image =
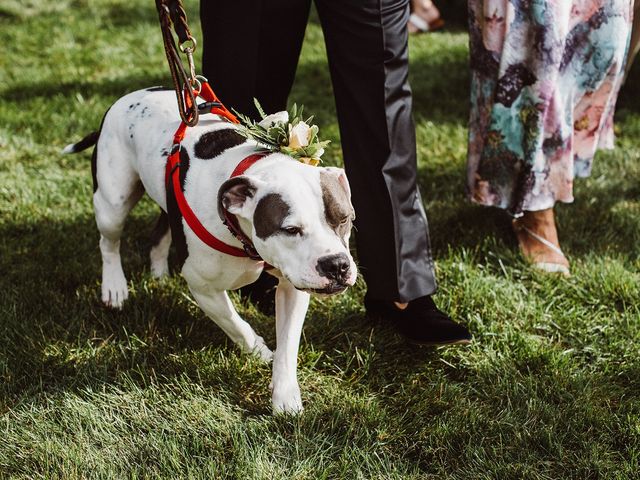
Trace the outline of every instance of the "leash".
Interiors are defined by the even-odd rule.
[[[219,100],[204,77],[197,75],[193,55],[196,50],[197,42],[191,34],[187,20],[187,16],[181,0],[156,0],[156,8],[158,12],[164,47],[178,104],[179,113],[183,123],[192,127],[197,125],[200,113],[213,113],[223,116],[233,123],[239,123],[237,119]],[[208,99],[209,105],[201,105],[194,109],[198,95]],[[189,71],[185,69],[177,49],[186,55]],[[179,41],[177,47],[172,32],[172,26]]]
[[[156,7],[158,12],[162,35],[164,48],[177,98],[180,117],[184,123],[190,126],[195,126],[198,122],[198,112],[195,108],[190,110],[185,99],[188,99],[191,105],[195,105],[196,101],[195,87],[198,85],[195,73],[195,65],[193,61],[193,57],[197,44],[188,27],[186,13],[180,0],[156,0]],[[180,51],[186,54],[189,65],[189,74],[185,69],[178,52],[171,30],[172,25],[178,38]]]

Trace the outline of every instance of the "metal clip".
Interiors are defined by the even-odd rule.
[[[192,85],[197,81],[196,77],[197,77],[195,70],[195,63],[193,58],[193,54],[197,47],[197,43],[195,39],[191,36],[189,36],[188,40],[180,44],[179,47],[182,52],[186,54],[189,66],[190,77],[189,79]],[[186,46],[187,42],[190,42],[190,46]]]

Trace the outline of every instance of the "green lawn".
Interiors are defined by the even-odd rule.
[[[533,273],[518,255],[508,218],[498,211],[473,206],[463,199],[468,101],[467,36],[461,28],[411,39],[412,75],[418,136],[421,186],[428,209],[440,283],[439,304],[471,328],[476,340],[470,347],[433,349],[408,346],[390,330],[370,325],[363,316],[361,285],[340,298],[312,301],[301,346],[299,375],[306,411],[298,419],[271,416],[268,367],[240,353],[190,299],[181,277],[160,283],[150,278],[147,262],[150,232],[157,208],[148,201],[139,204],[129,221],[122,246],[132,296],[122,312],[108,311],[99,304],[100,260],[91,204],[90,155],[60,156],[60,148],[96,128],[107,106],[128,91],[169,81],[153,2],[114,0],[2,0],[0,7],[0,429],[0,478],[290,478],[625,479],[637,478],[640,467],[640,128],[639,65],[622,94],[618,114],[619,149],[598,154],[592,178],[577,183],[576,204],[558,207],[561,239],[574,269],[570,280]],[[340,165],[340,144],[320,27],[311,19],[292,100],[304,104],[333,143],[325,157]],[[274,347],[274,320],[237,301],[240,311]],[[186,2],[194,28],[197,23],[197,1]]]

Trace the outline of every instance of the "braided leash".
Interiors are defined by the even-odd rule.
[[[196,75],[193,57],[197,44],[188,27],[186,12],[180,0],[155,0],[160,22],[164,47],[178,103],[179,114],[185,124],[192,127],[198,123],[199,118],[198,109],[193,107],[196,103],[197,92],[201,91],[201,85]],[[171,31],[172,25],[178,39],[180,51],[186,55],[189,66],[189,72],[186,71],[182,62]]]

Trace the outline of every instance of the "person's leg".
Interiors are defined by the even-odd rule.
[[[568,261],[560,249],[553,208],[556,201],[572,203],[574,178],[588,176],[597,147],[612,147],[613,131],[613,111],[621,79],[629,33],[630,3],[624,0],[595,0],[588,5],[583,2],[553,2],[513,4],[507,0],[469,0],[470,57],[472,78],[468,162],[468,191],[470,199],[480,204],[505,208],[516,219],[513,225],[522,253],[538,268],[547,272],[568,273]],[[531,31],[546,32],[529,42]]]
[[[258,99],[265,111],[269,113],[286,109],[287,99],[293,83],[310,7],[310,0],[249,0],[245,1],[201,0],[200,13],[203,35],[203,73],[209,80],[214,90],[227,107],[258,120],[259,116],[254,104],[254,98]],[[251,298],[264,313],[272,313],[277,279],[264,272],[255,283],[241,289],[241,296]]]
[[[356,215],[356,238],[359,262],[371,296],[380,300],[409,301],[435,292],[436,284],[429,242],[427,223],[416,183],[416,156],[415,131],[412,119],[412,99],[408,79],[407,30],[408,1],[403,0],[318,0],[317,5],[324,31],[336,103],[346,170],[350,182]]]
[[[414,340],[426,343],[455,343],[469,338],[468,332],[437,310],[429,297],[437,289],[429,241],[427,221],[416,182],[417,177],[415,131],[412,119],[412,99],[408,81],[407,23],[409,11],[408,0],[316,0],[325,38],[335,96],[346,170],[349,178],[356,215],[356,239],[359,263],[367,286],[367,310],[375,308],[381,312],[383,318],[402,323],[400,329]],[[410,302],[406,311],[394,308],[392,302]]]
[[[640,49],[640,0],[635,0],[633,15],[633,20],[632,33],[630,42],[625,75],[628,75],[635,58],[637,54]]]
[[[203,73],[209,80],[214,90],[227,107],[232,108],[255,119],[258,115],[253,99],[257,98],[267,113],[286,109],[287,99],[293,83],[309,12],[310,0],[250,0],[242,2],[219,0],[201,0],[200,13],[203,35]]]

